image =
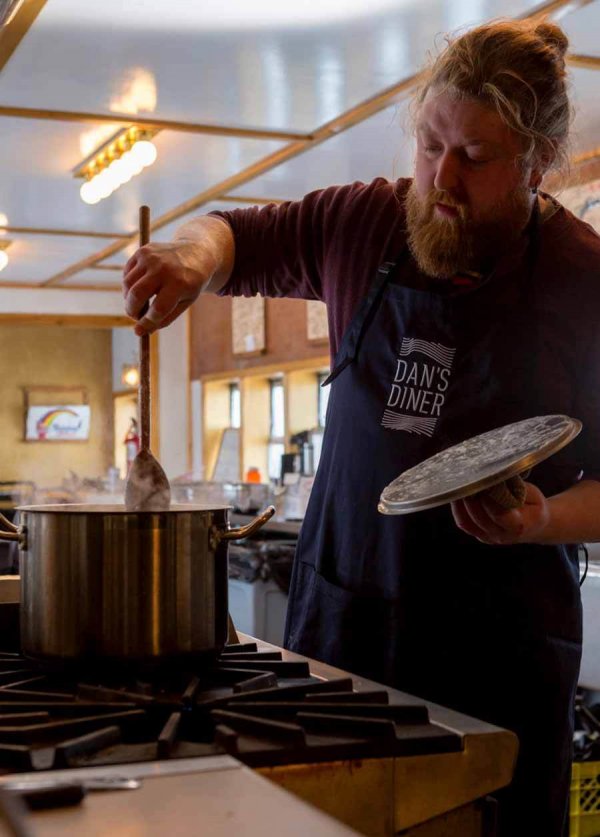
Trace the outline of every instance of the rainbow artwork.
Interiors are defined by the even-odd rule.
[[[90,405],[58,405],[54,406],[36,405],[29,407],[26,418],[26,440],[35,441],[54,441],[85,440],[89,438],[90,415]]]

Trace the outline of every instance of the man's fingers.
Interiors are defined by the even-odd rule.
[[[190,306],[191,302],[190,300],[184,300],[179,302],[175,309],[162,321],[161,327],[163,328],[169,325],[184,311]]]
[[[123,270],[123,283],[127,288],[131,287],[132,282],[131,279],[132,274],[137,270],[137,272],[143,271],[143,268],[138,258],[138,254],[137,252],[128,259]]]
[[[487,533],[475,523],[466,508],[464,500],[458,500],[451,503],[451,507],[454,520],[458,528],[470,535],[480,540],[484,541],[488,539]]]
[[[177,290],[165,288],[157,291],[156,296],[143,318],[141,318],[134,331],[139,335],[152,332],[167,325],[167,319],[172,316],[181,301]]]
[[[158,290],[160,286],[160,281],[156,275],[152,276],[144,274],[129,290],[125,299],[125,308],[127,315],[136,320],[144,306]]]
[[[151,307],[146,315],[135,324],[134,331],[139,337],[145,334],[151,334],[158,330],[167,326],[176,319],[183,310],[187,307],[187,303],[181,303],[166,317],[158,318],[155,311]]]
[[[501,537],[504,531],[498,523],[488,512],[480,500],[472,498],[464,498],[464,504],[465,510],[475,525],[480,529],[486,532],[489,538]]]

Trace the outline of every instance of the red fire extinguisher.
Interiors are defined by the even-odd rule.
[[[127,473],[129,473],[130,468],[140,448],[140,439],[138,431],[138,425],[136,419],[132,417],[130,420],[130,424],[125,437],[124,442],[126,449],[126,463]]]

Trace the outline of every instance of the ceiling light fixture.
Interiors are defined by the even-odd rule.
[[[86,203],[92,205],[109,196],[114,191],[144,169],[154,163],[157,157],[157,149],[151,139],[158,131],[131,127],[118,132],[81,163],[73,173],[75,177],[86,178],[80,189],[81,199]]]
[[[140,376],[138,364],[124,364],[122,367],[122,371],[121,380],[124,385],[134,388],[139,386]]]
[[[8,265],[9,259],[6,251],[13,241],[4,239],[5,240],[0,240],[0,272]]]

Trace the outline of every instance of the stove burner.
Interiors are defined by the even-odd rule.
[[[229,753],[253,767],[283,764],[456,751],[461,749],[461,737],[429,721],[427,706],[415,703],[390,704],[387,690],[355,692],[352,677],[326,681],[312,676],[307,661],[285,661],[278,651],[259,651],[255,643],[227,646],[216,664],[205,670],[187,672],[161,671],[125,678],[120,674],[93,677],[87,670],[80,681],[73,673],[45,674],[16,654],[0,653],[0,773],[126,763]]]

